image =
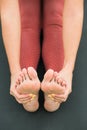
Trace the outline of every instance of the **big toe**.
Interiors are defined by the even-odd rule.
[[[36,79],[38,78],[36,70],[32,67],[28,67],[28,75],[31,80]]]
[[[51,69],[50,69],[45,73],[44,77],[44,81],[48,81],[49,82],[53,79],[54,71]]]

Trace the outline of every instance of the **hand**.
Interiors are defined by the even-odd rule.
[[[64,85],[60,87],[64,87],[64,93],[60,94],[58,94],[54,95],[55,100],[61,103],[66,101],[69,95],[72,91],[72,79],[73,75],[72,72],[67,69],[62,69],[58,74],[58,76],[55,71],[55,75],[57,75],[56,78],[56,80],[59,80],[60,84],[62,84]],[[61,79],[61,80],[60,81],[60,79]]]

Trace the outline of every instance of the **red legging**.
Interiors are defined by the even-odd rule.
[[[42,55],[46,69],[49,69],[50,68],[56,71],[62,70],[61,69],[63,65],[64,57],[63,43],[62,36],[62,14],[63,10],[64,0],[44,0],[44,26],[43,30],[44,28],[44,38],[42,51]]]
[[[19,0],[20,9],[21,19],[21,44],[20,55],[20,59],[21,67],[24,68],[24,67],[26,68],[30,66],[34,67],[36,70],[40,54],[40,39],[39,41],[40,33],[40,0]]]
[[[46,69],[46,70],[50,68],[54,70],[58,71],[62,68],[64,59],[64,54],[62,36],[62,14],[63,10],[64,0],[44,0],[43,4],[43,23],[44,39],[42,49],[42,56]],[[40,42],[39,38],[40,34],[40,11],[40,0],[19,0],[20,5],[21,19],[22,32],[21,49],[21,64],[22,68],[25,67],[31,66],[35,68],[37,68],[37,66],[40,54]]]

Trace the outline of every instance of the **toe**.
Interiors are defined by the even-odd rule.
[[[54,73],[54,77],[57,77],[58,76],[58,72],[55,71]]]
[[[22,71],[23,76],[23,80],[29,79],[28,78],[28,74],[26,69],[24,68]]]
[[[28,75],[31,80],[36,79],[37,79],[37,74],[36,70],[32,67],[28,67]]]
[[[51,69],[50,69],[45,73],[44,77],[44,81],[48,81],[49,82],[53,80],[54,71]]]

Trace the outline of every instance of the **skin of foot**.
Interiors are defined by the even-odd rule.
[[[17,102],[21,104],[27,100],[31,99],[30,98],[29,94],[25,94],[27,95],[23,94],[21,95],[17,92],[16,87],[17,87],[16,82],[21,72],[21,69],[18,69],[20,70],[16,72],[11,74],[11,81],[10,90],[10,94],[15,98]]]
[[[17,83],[17,88],[16,89],[17,91],[20,95],[25,94],[26,95],[27,94],[31,97],[29,98],[23,102],[23,106],[25,109],[26,110],[30,112],[36,112],[34,111],[38,110],[39,107],[38,96],[40,88],[40,82],[38,78],[37,73],[33,67],[28,67],[28,69],[26,69],[24,68],[21,73],[17,80],[16,85]]]
[[[56,95],[63,95],[65,93],[65,89],[66,83],[64,82],[61,86],[57,81],[57,73],[55,72],[51,69],[49,69],[44,76],[44,78],[41,84],[41,89],[44,93],[45,100],[44,104],[44,108],[48,111],[50,112],[54,112],[54,111],[58,110],[58,109],[60,106],[60,104],[62,101],[60,97],[56,99]]]

